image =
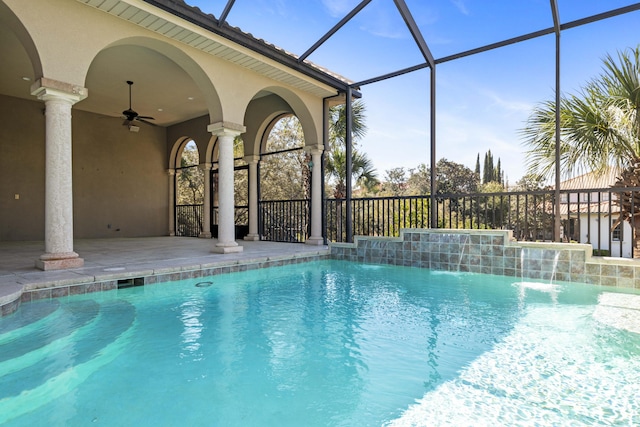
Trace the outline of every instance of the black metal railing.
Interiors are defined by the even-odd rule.
[[[555,215],[559,217],[561,226],[559,240],[566,242],[587,243],[593,245],[595,255],[633,257],[636,250],[634,217],[640,218],[640,187],[634,188],[604,188],[560,191],[560,211],[556,212],[556,194],[553,190],[539,191],[462,194],[440,194],[435,197],[435,223],[438,228],[463,229],[499,229],[512,230],[514,238],[519,241],[554,241]],[[399,197],[355,198],[351,200],[352,222],[352,236],[347,236],[346,199],[325,199],[326,236],[328,241],[341,242],[352,240],[355,235],[398,237],[402,228],[429,228],[431,223],[431,199],[428,195]],[[259,206],[259,233],[263,240],[283,242],[305,242],[309,236],[310,200],[284,200],[280,201],[260,201]],[[202,209],[200,205],[184,205],[176,207],[176,234],[198,236],[201,230]],[[236,226],[248,223],[248,207],[236,206]],[[626,206],[622,211],[626,216],[622,217],[620,205]]]
[[[637,209],[633,205],[634,201],[640,198],[640,188],[596,188],[598,189],[560,190],[560,212],[556,212],[555,194],[553,190],[539,191],[462,194],[440,194],[435,197],[436,228],[467,229],[512,229],[514,238],[520,241],[554,241],[554,224],[557,213],[561,222],[560,240],[566,242],[590,243],[594,248],[594,254],[633,257],[634,250],[635,223],[621,218],[620,204],[626,202],[626,212],[636,212],[632,215],[640,215],[640,203],[636,202]],[[429,196],[407,196],[402,197],[356,198],[351,201],[353,235],[382,236],[398,236],[401,228],[429,228],[431,221],[431,200]],[[348,241],[346,234],[346,199],[326,199],[327,240],[338,242]]]
[[[203,229],[202,224],[204,213],[203,204],[194,204],[192,205],[177,205],[175,208],[175,230],[176,236],[195,237],[199,236]]]
[[[401,228],[429,228],[430,218],[429,206],[430,201],[428,196],[408,196],[402,197],[358,198],[352,199],[353,235],[382,236],[398,236]],[[325,199],[325,206],[327,229],[327,240],[341,242],[347,241],[346,230],[346,199]]]
[[[300,199],[298,200],[272,201],[261,201],[259,204],[259,231],[263,240],[282,242],[301,243],[305,242],[309,236],[310,200]]]

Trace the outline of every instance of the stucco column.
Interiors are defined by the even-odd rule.
[[[211,252],[220,253],[242,252],[243,248],[236,243],[235,238],[235,226],[234,213],[235,209],[234,188],[234,161],[233,146],[234,138],[242,133],[246,130],[244,126],[232,123],[222,122],[209,125],[207,130],[218,137],[219,154],[218,165],[218,183],[219,205],[218,240]]]
[[[175,182],[176,170],[170,167],[167,171],[169,182],[168,181],[169,195],[169,204],[168,202],[169,210],[169,236],[175,236]]]
[[[244,160],[248,163],[249,169],[249,234],[243,238],[244,240],[251,241],[256,241],[260,240],[258,229],[258,168],[259,156],[245,156]]]
[[[45,103],[45,240],[45,253],[35,261],[36,267],[42,270],[55,270],[80,267],[84,265],[84,261],[73,249],[73,205],[72,182],[72,140],[71,109],[73,105],[87,96],[86,88],[42,78],[33,84],[31,93]]]
[[[211,221],[210,217],[211,207],[211,175],[212,163],[204,163],[198,166],[203,171],[204,177],[204,187],[203,218],[202,231],[199,236],[201,238],[212,238],[211,227]]]
[[[322,245],[324,242],[322,235],[322,174],[321,161],[322,149],[314,148],[309,151],[312,157],[311,172],[311,176],[312,180],[311,185],[311,234],[305,243],[312,245]]]

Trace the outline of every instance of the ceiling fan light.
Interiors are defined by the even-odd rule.
[[[129,125],[129,131],[131,132],[135,132],[137,133],[140,129],[140,127],[133,125]]]

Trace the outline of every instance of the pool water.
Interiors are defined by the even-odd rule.
[[[421,426],[640,425],[640,335],[611,327],[593,318],[600,295],[612,289],[576,284],[519,283],[514,278],[466,273],[449,273],[392,266],[380,266],[334,261],[314,262],[23,304],[15,314],[0,319],[0,425],[13,426],[179,426]]]

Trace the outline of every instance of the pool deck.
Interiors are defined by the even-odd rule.
[[[14,300],[25,290],[49,288],[68,285],[164,274],[175,272],[246,264],[301,257],[329,255],[329,247],[302,244],[259,241],[237,241],[243,248],[242,252],[223,254],[210,252],[218,240],[168,236],[164,237],[98,239],[75,240],[73,249],[84,261],[84,267],[65,270],[43,271],[35,268],[35,262],[44,252],[44,242],[0,242],[0,306]]]

